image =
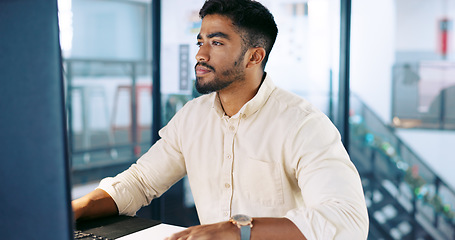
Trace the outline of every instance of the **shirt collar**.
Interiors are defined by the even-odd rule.
[[[246,118],[250,116],[259,110],[265,103],[268,99],[271,94],[276,87],[267,73],[266,76],[261,84],[258,91],[254,97],[246,103],[243,106],[232,118],[242,117]],[[227,117],[224,111],[222,108],[221,103],[218,96],[218,93],[212,93],[213,103],[212,107],[220,118]]]

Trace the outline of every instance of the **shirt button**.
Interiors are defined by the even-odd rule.
[[[226,217],[229,216],[229,212],[224,212],[224,216]]]
[[[230,126],[229,129],[229,130],[234,131],[235,129],[235,127],[234,126]]]
[[[226,158],[229,159],[231,159],[233,157],[229,154],[227,154]]]
[[[225,188],[230,188],[230,184],[229,183],[225,183]]]

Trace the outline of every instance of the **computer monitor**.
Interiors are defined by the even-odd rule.
[[[59,43],[57,0],[0,0],[0,185],[0,239],[57,239],[55,240],[72,239],[72,218],[67,144],[61,57]]]

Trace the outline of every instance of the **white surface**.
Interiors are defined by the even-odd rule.
[[[396,133],[417,155],[421,157],[432,170],[444,181],[453,188],[455,188],[455,174],[453,174],[455,167],[454,157],[455,155],[455,132],[451,131],[425,130],[409,129],[397,129]]]
[[[187,228],[166,224],[160,224],[155,226],[133,233],[128,235],[117,239],[118,240],[137,240],[141,239],[154,240],[163,240],[167,237],[168,237],[174,233],[182,231],[186,229]]]

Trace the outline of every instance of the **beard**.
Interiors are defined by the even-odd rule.
[[[245,81],[245,70],[240,63],[242,62],[244,54],[241,54],[237,61],[234,62],[232,66],[228,69],[224,70],[219,74],[216,72],[215,68],[204,62],[198,62],[195,66],[203,66],[208,68],[212,70],[212,73],[216,76],[212,80],[202,83],[202,77],[196,77],[195,87],[198,92],[202,94],[206,94],[219,91],[229,86],[233,83],[239,81]]]

